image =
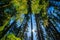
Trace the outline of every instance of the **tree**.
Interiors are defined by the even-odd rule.
[[[35,40],[33,39],[34,35],[32,31],[33,29],[33,21],[32,17],[33,18],[32,16],[34,13],[36,22],[36,27],[37,31],[36,31],[38,38],[38,40],[55,40],[60,39],[59,36],[60,38],[60,33],[59,29],[60,31],[59,27],[60,29],[59,23],[60,25],[60,17],[59,19],[60,15],[60,6],[59,8],[60,4],[58,4],[59,2],[58,1],[60,0],[54,0],[56,1],[52,0],[1,0],[0,3],[0,14],[1,12],[0,17],[0,21],[1,19],[0,24],[0,39],[3,40],[21,40],[19,39],[24,40],[25,39],[26,40],[27,36],[27,31],[26,33],[27,30],[29,18],[31,21],[31,40]],[[21,21],[20,22],[20,24],[18,28],[16,22],[17,24],[17,20]],[[15,33],[13,34],[7,34],[9,33]],[[24,16],[21,15],[25,14],[24,15]],[[14,36],[13,37],[13,38],[10,37]],[[22,18],[23,17],[25,18]]]

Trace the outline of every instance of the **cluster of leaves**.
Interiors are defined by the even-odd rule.
[[[17,37],[13,34],[11,33],[12,34],[8,34],[8,35],[3,37],[1,40],[21,40],[21,39]]]
[[[12,0],[11,2],[14,7],[15,7],[16,11],[16,20],[18,20],[19,19],[21,23],[23,20],[23,18],[21,17],[23,14],[27,14],[27,0]]]
[[[31,1],[32,5],[31,3],[32,12],[35,13],[40,13],[38,12],[42,9],[41,8],[39,5],[39,0],[33,0]]]
[[[13,0],[11,1],[15,8],[16,8],[17,12],[17,13],[22,14],[22,13],[26,14],[27,12],[27,0]]]
[[[45,27],[48,26],[48,18],[47,13],[47,9],[49,2],[47,1],[48,2],[44,1],[43,0],[42,10],[43,8],[42,14],[42,18],[44,22],[44,25]]]

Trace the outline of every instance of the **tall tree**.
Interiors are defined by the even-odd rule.
[[[33,0],[27,0],[28,10],[29,16],[30,14],[31,24],[31,40],[33,40],[33,34],[32,29],[33,31],[32,19],[32,14],[31,5],[31,1]]]

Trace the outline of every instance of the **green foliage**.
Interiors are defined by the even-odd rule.
[[[25,0],[13,0],[11,1],[13,5],[14,5],[16,9],[19,14],[24,14],[22,13],[27,14],[27,1]]]
[[[3,37],[1,40],[21,40],[21,39],[17,37],[13,34],[8,34],[8,35]]]
[[[32,4],[31,4],[32,6],[31,7],[32,8],[32,12],[36,14],[36,13],[39,13],[41,10],[43,8],[44,11],[46,11],[46,9],[49,3],[48,3],[48,1],[42,0],[42,1],[41,0],[32,0]],[[40,1],[41,1],[41,2]],[[39,4],[40,3],[40,4]],[[45,14],[45,13],[44,14]]]
[[[38,13],[39,12],[41,7],[39,7],[39,0],[32,0],[31,2],[33,3],[31,5],[33,6],[31,6],[33,14],[34,13]]]
[[[6,14],[2,14],[6,16],[1,16],[3,17],[0,22],[3,22],[1,23],[0,24],[3,24],[0,26],[0,30],[1,32],[8,23],[9,23],[10,18],[11,17]]]

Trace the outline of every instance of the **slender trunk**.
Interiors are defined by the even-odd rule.
[[[39,14],[36,14],[35,16],[36,20],[37,28],[38,40],[43,40],[42,30],[40,29],[40,25],[39,20],[40,22],[39,18]]]
[[[27,1],[28,9],[28,13],[30,14],[31,22],[31,40],[33,40],[33,34],[32,29],[33,31],[32,19],[32,14],[31,5],[31,1],[33,0],[29,0]]]
[[[33,40],[33,30],[32,32],[33,28],[32,19],[32,14],[31,16],[31,40]]]

